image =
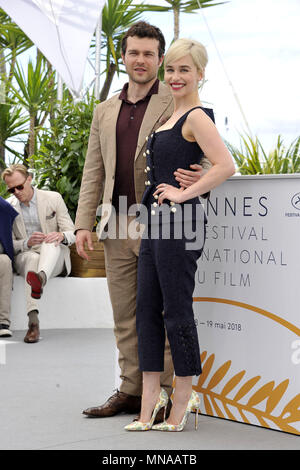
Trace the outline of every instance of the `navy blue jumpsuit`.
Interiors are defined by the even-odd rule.
[[[159,207],[153,195],[158,184],[166,183],[180,188],[173,173],[179,168],[190,169],[190,164],[201,163],[204,154],[197,143],[185,140],[182,135],[182,127],[191,109],[179,119],[171,129],[155,132],[149,138],[146,152],[148,179],[145,183],[147,187],[142,200],[147,209],[147,219],[145,235],[141,243],[138,265],[138,285],[136,318],[137,324],[139,363],[140,371],[153,371],[158,372],[164,370],[164,351],[166,330],[170,346],[176,376],[192,376],[201,374],[201,365],[198,338],[193,309],[193,295],[197,265],[197,261],[201,254],[204,244],[206,217],[198,196],[181,204],[174,204],[171,200]],[[200,108],[205,112],[214,120],[213,111],[207,108]]]

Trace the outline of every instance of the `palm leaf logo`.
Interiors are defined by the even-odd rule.
[[[264,384],[254,392],[254,387],[261,380],[261,376],[256,376],[248,379],[242,384],[243,380],[246,376],[246,371],[242,370],[229,378],[232,361],[228,360],[213,373],[213,368],[215,361],[215,354],[208,355],[206,350],[201,355],[202,371],[197,384],[194,389],[203,396],[201,413],[251,424],[257,424],[257,422],[263,427],[277,429],[287,432],[300,435],[300,432],[294,425],[300,421],[300,394],[298,394],[285,405],[280,411],[279,415],[274,413],[275,408],[278,407],[289,385],[289,379],[283,381],[276,386],[274,381],[269,382]],[[219,385],[222,387],[220,392],[213,390]],[[250,397],[245,402],[245,396],[250,393]]]

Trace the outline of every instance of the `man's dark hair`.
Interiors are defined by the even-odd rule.
[[[153,38],[159,41],[158,51],[159,57],[162,57],[165,51],[165,40],[163,35],[161,31],[158,27],[151,25],[148,23],[143,21],[139,21],[131,26],[122,38],[122,42],[121,46],[122,50],[122,54],[125,55],[127,46],[127,38],[130,37],[136,36],[140,38]]]

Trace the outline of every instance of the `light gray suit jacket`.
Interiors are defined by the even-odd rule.
[[[43,232],[45,234],[56,231],[64,233],[69,245],[73,244],[75,242],[74,225],[61,195],[57,192],[35,189],[37,197],[37,207],[40,224]],[[23,219],[19,201],[14,195],[7,199],[7,200],[19,214],[14,221],[13,230],[13,239],[14,253],[16,255],[24,250],[24,242],[28,237]],[[71,270],[70,253],[68,246],[60,245],[63,250],[66,269],[68,274]]]

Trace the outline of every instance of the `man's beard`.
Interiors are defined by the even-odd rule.
[[[157,77],[156,76],[156,75],[144,77],[145,78],[141,77],[142,78],[137,77],[132,74],[128,74],[132,82],[139,84],[146,84],[150,82]]]

